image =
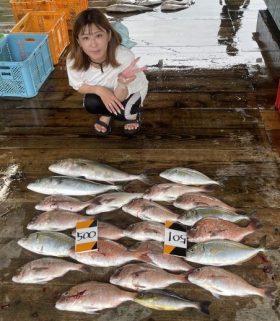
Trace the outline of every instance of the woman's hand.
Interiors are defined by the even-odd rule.
[[[108,110],[112,113],[116,115],[121,113],[121,109],[122,111],[124,108],[122,104],[119,100],[114,94],[114,93],[109,90],[109,89],[100,86],[98,89],[98,93],[97,93],[100,97],[102,101]]]
[[[137,73],[142,71],[146,70],[146,66],[140,68],[136,66],[137,62],[139,61],[140,57],[139,57],[135,59],[134,59],[129,66],[118,75],[118,82],[125,85],[135,80],[136,76]]]

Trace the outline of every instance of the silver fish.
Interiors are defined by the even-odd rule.
[[[189,274],[188,279],[191,283],[195,284],[211,292],[215,297],[219,298],[219,296],[238,296],[243,297],[247,296],[256,295],[263,297],[272,297],[272,289],[266,288],[258,288],[250,284],[239,276],[220,268],[207,266],[195,269]]]
[[[75,213],[67,211],[61,210],[51,210],[53,211],[44,212],[33,218],[27,225],[27,229],[34,230],[57,231],[61,231],[69,229],[76,227],[77,222],[88,220],[88,217]]]
[[[182,10],[190,7],[187,5],[176,3],[173,2],[175,1],[168,2],[170,1],[167,1],[161,4],[161,11],[165,12],[168,11],[173,11]]]
[[[220,185],[218,182],[211,179],[205,175],[198,171],[192,169],[181,167],[176,167],[178,168],[174,168],[166,170],[160,173],[160,176],[168,180],[172,181],[176,183],[188,185],[206,185],[213,184]]]
[[[64,195],[51,195],[46,197],[35,206],[35,209],[43,211],[60,210],[64,210],[74,212],[79,212],[83,210],[89,205],[91,204],[91,200],[84,202],[72,197]]]
[[[184,271],[188,271],[192,269],[192,265],[191,267],[183,258],[171,255],[165,254],[164,255],[163,248],[163,243],[162,243],[155,241],[147,241],[143,242],[139,242],[134,245],[135,246],[130,247],[131,250],[136,250],[140,251],[147,252],[147,255],[150,259],[152,264],[156,265],[160,268],[176,272]]]
[[[56,232],[45,231],[43,232],[37,232],[30,234],[27,238],[23,238],[18,240],[18,244],[24,248],[32,252],[44,255],[54,256],[61,257],[66,257],[70,255],[70,250],[74,245],[74,239],[62,233]]]
[[[116,3],[121,4],[127,4],[134,5],[149,6],[153,6],[161,4],[162,1],[160,0],[120,0]]]
[[[209,309],[210,301],[197,302],[188,300],[176,294],[169,291],[157,290],[149,290],[151,291],[142,292],[137,295],[134,301],[137,303],[152,309],[168,311],[179,311],[183,310],[187,308],[194,308],[206,314],[209,314]]]
[[[243,220],[250,220],[250,218],[246,215],[237,214],[237,213],[220,208],[216,207],[197,207],[190,210],[188,210],[181,216],[181,220],[183,221],[185,225],[191,226],[195,224],[197,222],[202,219],[211,217],[216,218],[218,218],[232,222],[237,222]]]
[[[98,220],[97,225],[98,223],[98,238],[106,239],[111,240],[117,240],[123,237],[124,237],[124,231],[116,226],[113,225],[106,222],[102,222]],[[76,237],[76,230],[73,230],[72,235],[74,237]]]
[[[263,248],[253,248],[237,242],[226,240],[212,240],[207,242],[197,243],[187,250],[186,260],[192,262],[206,265],[223,266],[230,265],[239,264],[250,259],[260,252],[266,250]]]
[[[62,175],[77,177],[83,177],[90,180],[109,182],[122,182],[134,180],[138,180],[142,181],[146,183],[149,181],[145,175],[135,175],[127,173],[105,164],[100,163],[95,161],[84,159],[77,159],[69,158],[67,159],[60,160],[53,164],[49,166],[49,170],[55,173]]]
[[[140,251],[130,251],[122,245],[110,240],[98,240],[98,251],[85,252],[81,253],[75,253],[74,250],[71,251],[70,256],[71,257],[79,262],[83,263],[87,265],[103,267],[118,266],[126,263],[133,260],[144,261],[150,261],[146,254]]]
[[[109,308],[113,308],[117,306],[126,301],[132,301],[136,298],[136,293],[134,293],[122,290],[115,286],[110,284],[91,281],[84,283],[80,284],[73,287],[62,295],[55,305],[56,309],[69,311],[82,312],[90,314],[94,314],[99,311],[105,309]]]
[[[147,221],[143,221],[141,222],[135,223],[130,225],[123,231],[125,236],[136,240],[143,241],[150,240],[154,240],[163,242],[164,241],[165,229],[164,225],[159,223]]]
[[[132,193],[118,192],[114,192],[112,193],[108,193],[96,196],[91,202],[91,204],[87,207],[86,212],[86,214],[91,215],[93,215],[101,213],[115,210],[120,208],[134,199],[141,198],[143,194],[141,193]]]
[[[155,201],[163,201],[170,202],[175,200],[180,196],[186,193],[190,193],[205,192],[207,188],[203,187],[187,186],[182,184],[170,183],[167,183],[163,184],[157,184],[146,190],[143,196],[144,199]]]
[[[33,191],[44,194],[49,195],[58,194],[74,196],[94,195],[105,192],[111,190],[120,190],[121,187],[114,185],[107,185],[98,183],[83,179],[64,176],[50,176],[52,177],[43,178],[39,179],[32,183],[28,184],[27,188]]]
[[[138,5],[126,4],[114,4],[109,6],[108,6],[105,8],[107,12],[135,12],[142,11],[140,12],[149,11],[153,11],[153,9],[147,6]]]
[[[169,221],[175,221],[179,218],[178,214],[172,212],[166,208],[154,202],[142,199],[137,199],[132,201],[126,205],[122,207],[123,211],[130,214],[143,220],[150,220],[156,222],[163,223],[168,220]]]
[[[216,207],[221,208],[227,211],[232,211],[236,212],[238,210],[235,208],[230,206],[216,198],[206,195],[198,193],[187,193],[182,195],[175,201],[173,203],[174,206],[185,210],[189,210],[198,207]]]
[[[15,276],[13,276],[12,280],[17,283],[29,283],[44,284],[49,281],[55,278],[60,277],[70,271],[74,271],[89,272],[89,268],[84,266],[85,265],[69,262],[61,259],[51,258],[40,258],[42,259],[35,260],[28,263],[21,267]]]
[[[146,290],[158,288],[163,288],[167,287],[172,284],[177,283],[187,283],[187,274],[173,274],[156,267],[149,264],[141,263],[143,264],[128,264],[117,269],[114,273],[110,278],[110,283],[123,287],[139,291],[140,290]]]

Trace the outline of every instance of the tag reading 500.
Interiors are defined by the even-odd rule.
[[[97,228],[97,220],[91,219],[92,220],[82,221],[77,223],[76,226],[76,233],[75,248],[75,252],[83,252],[97,250],[98,229]]]

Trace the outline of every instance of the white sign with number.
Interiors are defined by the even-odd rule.
[[[81,228],[76,230],[76,244],[80,244],[85,243],[97,241],[98,237],[98,233],[97,226],[93,227],[87,228]]]
[[[169,245],[182,248],[186,248],[186,232],[176,230],[172,229],[167,229],[166,227],[165,232],[165,239],[164,243],[168,245]]]

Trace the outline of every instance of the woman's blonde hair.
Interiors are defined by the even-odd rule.
[[[105,66],[111,64],[114,68],[120,65],[116,59],[116,48],[120,45],[121,41],[121,37],[112,27],[110,23],[104,14],[100,10],[93,8],[90,9],[87,9],[79,13],[75,20],[73,27],[72,36],[72,42],[69,54],[69,58],[74,61],[72,67],[77,70],[86,70],[90,67],[91,61],[89,57],[85,54],[79,45],[78,40],[79,35],[84,32],[87,26],[90,30],[93,23],[97,28],[105,30],[107,33],[111,35],[108,45],[107,50],[107,56],[104,62]]]

